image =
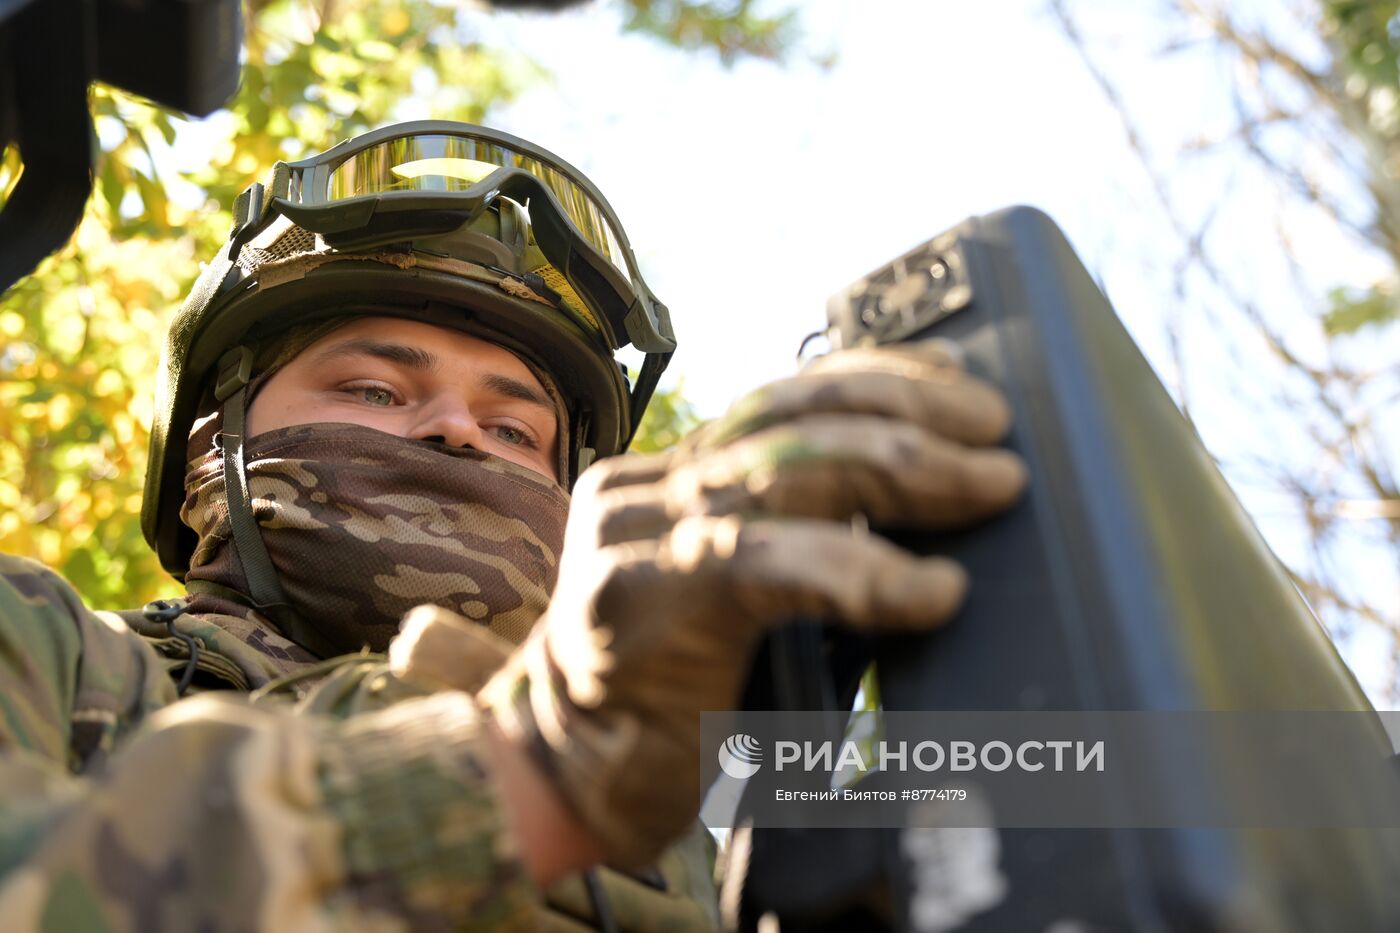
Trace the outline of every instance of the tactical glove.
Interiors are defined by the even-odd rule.
[[[756,645],[769,627],[795,615],[828,617],[857,627],[908,630],[932,627],[952,616],[968,586],[962,569],[945,558],[918,558],[863,530],[863,521],[882,527],[950,528],[991,515],[1012,503],[1025,483],[1025,468],[1013,453],[991,447],[1008,429],[1009,410],[996,390],[961,371],[948,347],[936,345],[841,351],[818,360],[800,374],[758,390],[667,455],[612,457],[587,470],[575,489],[557,586],[544,617],[478,695],[508,739],[526,748],[602,846],[613,865],[644,865],[693,820],[699,806],[699,711],[732,708]]]

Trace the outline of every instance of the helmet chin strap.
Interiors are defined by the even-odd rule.
[[[247,392],[252,366],[252,352],[240,345],[221,357],[215,396],[222,404],[222,431],[223,471],[228,513],[235,549],[248,589],[243,595],[253,608],[266,616],[283,635],[325,659],[341,654],[297,613],[286,597],[265,546],[253,512],[245,467],[245,447]]]

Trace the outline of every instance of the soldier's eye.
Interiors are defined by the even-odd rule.
[[[500,425],[492,429],[503,442],[513,446],[520,446],[532,444],[530,436],[525,432],[517,428],[507,425]]]
[[[388,406],[393,404],[393,394],[388,390],[378,387],[371,387],[357,388],[358,393],[367,404],[378,406]]]

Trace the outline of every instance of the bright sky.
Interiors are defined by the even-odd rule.
[[[559,15],[477,13],[469,26],[487,45],[513,48],[547,67],[553,78],[493,114],[494,125],[547,146],[588,173],[617,208],[652,288],[670,308],[681,345],[671,369],[704,415],[716,415],[741,392],[791,372],[800,337],[825,325],[825,300],[847,283],[965,218],[1019,202],[1039,206],[1061,224],[1154,364],[1179,396],[1165,338],[1167,319],[1177,320],[1189,361],[1186,391],[1207,446],[1227,463],[1292,443],[1297,425],[1255,417],[1249,406],[1272,392],[1271,376],[1222,348],[1219,321],[1204,312],[1186,313],[1172,293],[1171,268],[1178,249],[1119,121],[1040,0],[999,0],[995,3],[809,0],[800,4],[807,59],[835,50],[838,62],[827,71],[797,55],[786,67],[748,61],[726,70],[711,56],[683,54],[644,37],[620,35],[617,9],[601,2]],[[1083,0],[1073,6],[1139,120],[1154,155],[1186,180],[1173,193],[1190,217],[1203,215],[1226,193],[1234,208],[1216,222],[1216,242],[1249,293],[1268,308],[1296,308],[1296,284],[1254,244],[1272,236],[1273,191],[1236,160],[1178,156],[1182,141],[1220,136],[1232,123],[1220,67],[1202,48],[1168,57],[1158,53],[1169,36],[1145,5]],[[1309,288],[1371,280],[1381,267],[1314,217],[1294,215],[1291,230],[1320,272]],[[1236,472],[1236,490],[1284,559],[1301,558],[1305,539],[1286,499]],[[1372,593],[1400,614],[1400,587],[1385,551],[1361,542],[1345,554]],[[1362,635],[1344,647],[1364,683],[1378,697],[1386,645]],[[1315,322],[1298,314],[1279,318],[1285,334],[1319,347]],[[1394,342],[1369,352],[1372,362],[1395,358]]]
[[[801,4],[810,50],[836,49],[840,62],[829,71],[799,61],[783,68],[751,61],[726,71],[712,57],[680,54],[641,36],[619,36],[617,13],[605,3],[555,17],[534,15],[482,17],[481,34],[488,44],[515,47],[551,69],[554,80],[495,112],[497,125],[549,147],[587,172],[609,197],[629,232],[648,281],[671,310],[682,346],[672,366],[685,380],[686,392],[707,414],[716,414],[741,391],[791,372],[799,338],[824,324],[826,298],[848,282],[967,216],[1020,201],[1041,205],[1071,231],[1093,229],[1094,203],[1111,204],[1117,196],[1102,185],[1102,168],[1086,152],[1122,151],[1121,134],[1084,72],[1031,3],[818,2]]]

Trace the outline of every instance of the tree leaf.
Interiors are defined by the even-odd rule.
[[[1366,327],[1379,327],[1391,324],[1400,318],[1400,305],[1393,290],[1375,287],[1359,294],[1345,289],[1334,289],[1329,294],[1331,306],[1324,316],[1323,321],[1324,328],[1331,337],[1353,334]]]

